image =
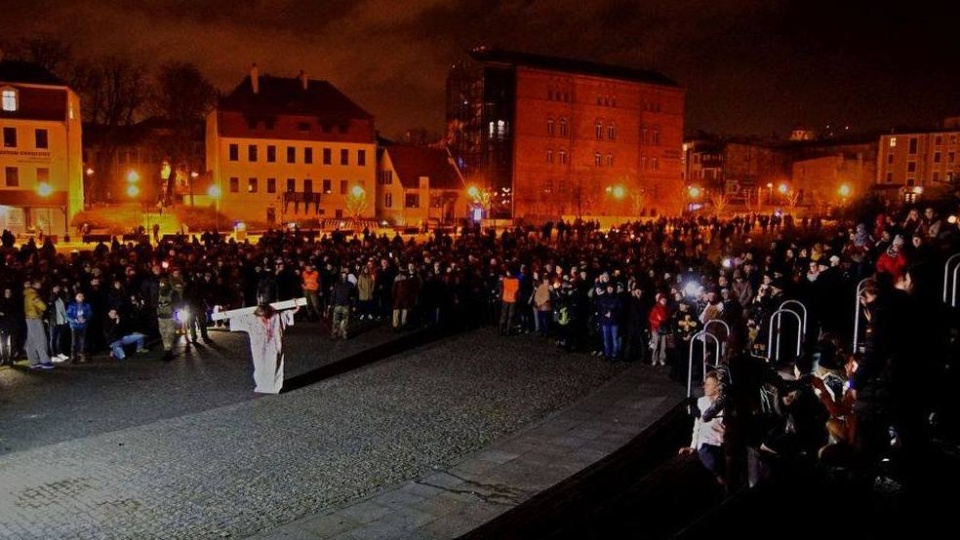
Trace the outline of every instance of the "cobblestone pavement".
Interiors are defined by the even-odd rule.
[[[0,538],[25,539],[74,538],[208,538],[243,537],[269,531],[329,509],[342,508],[403,483],[445,470],[468,456],[561,410],[628,369],[584,355],[559,354],[550,344],[532,336],[501,337],[487,328],[437,341],[276,396],[254,396],[248,368],[249,358],[245,334],[212,333],[216,344],[190,352],[167,364],[142,355],[121,363],[106,362],[60,368],[41,373],[3,368],[0,380]],[[295,326],[288,338],[288,379],[397,338],[388,328],[374,328],[350,340],[333,342],[319,335],[316,325]]]

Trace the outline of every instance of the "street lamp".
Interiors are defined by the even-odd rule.
[[[768,205],[772,205],[773,203],[772,196],[773,184],[768,182],[766,186],[768,190]]]
[[[140,188],[134,184],[129,184],[126,190],[127,195],[131,198],[136,198],[140,193]]]
[[[366,192],[362,185],[356,185],[351,188],[350,193],[347,199],[347,207],[353,215],[355,223],[359,221],[360,217],[366,206]]]
[[[129,170],[126,176],[126,178],[127,182],[132,184],[137,182],[140,180],[140,176],[138,172],[133,170]]]
[[[851,192],[851,188],[847,184],[843,184],[839,187],[838,192],[842,199],[845,199],[849,197]]]
[[[43,198],[47,198],[53,194],[53,187],[47,182],[40,182],[37,188],[38,195]],[[67,219],[68,221],[68,211],[65,204],[59,207],[63,213],[64,219],[64,241],[68,240],[69,233]]]

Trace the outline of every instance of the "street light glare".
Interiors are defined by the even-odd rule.
[[[697,187],[694,186],[689,188],[689,193],[690,197],[695,199],[700,197],[701,193],[701,189]]]
[[[129,185],[126,191],[128,196],[132,198],[136,197],[140,194],[140,189],[135,185]]]
[[[625,190],[623,186],[614,186],[612,189],[612,194],[615,198],[619,199],[623,198],[625,194]]]
[[[850,187],[846,184],[844,184],[840,186],[839,191],[840,196],[845,198],[849,196],[851,192]]]
[[[479,195],[479,191],[477,187],[475,186],[470,186],[467,191],[468,195],[475,198]]]
[[[786,194],[788,191],[788,186],[785,184],[780,184],[778,187],[778,191],[782,194]]]
[[[351,192],[354,197],[362,197],[365,193],[365,192],[362,186],[357,185],[352,188]]]
[[[219,198],[221,195],[221,191],[220,187],[216,185],[213,185],[209,187],[208,191],[208,195],[213,198]]]
[[[42,197],[47,197],[53,192],[53,188],[48,182],[43,182],[38,185],[38,194]]]
[[[140,178],[139,174],[135,171],[132,170],[128,172],[126,177],[127,181],[131,183],[138,182]]]

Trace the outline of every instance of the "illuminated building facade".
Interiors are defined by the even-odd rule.
[[[63,82],[38,65],[26,62],[0,60],[0,131],[2,138],[0,149],[0,228],[19,234],[31,232],[60,237],[69,233],[69,222],[84,206],[80,100],[76,93]]]
[[[376,212],[378,217],[392,225],[421,227],[451,224],[465,213],[465,183],[447,149],[399,145],[387,145],[382,148],[377,177],[377,195]]]
[[[957,156],[960,151],[960,127],[947,123],[941,131],[887,134],[880,136],[876,167],[877,172],[875,190],[882,193],[896,193],[902,201],[910,203],[935,192],[948,190],[960,180],[960,166],[957,161]]]
[[[536,222],[566,217],[611,215],[634,216],[678,211],[683,203],[681,156],[684,110],[684,89],[660,73],[580,61],[480,47],[470,52],[470,61],[453,67],[447,78],[447,142],[467,184],[479,186],[493,194],[490,209],[493,217],[520,218]]]
[[[213,184],[212,195],[217,198],[221,214],[256,227],[295,223],[313,226],[328,219],[352,217],[351,198],[361,191],[369,198],[375,197],[376,153],[376,137],[373,117],[328,82],[308,79],[305,74],[291,78],[261,76],[254,65],[250,74],[228,95],[218,100],[217,107],[207,116],[206,137],[206,160]],[[370,217],[371,212],[359,217]]]

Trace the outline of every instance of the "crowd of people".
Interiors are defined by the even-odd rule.
[[[305,296],[307,304],[296,316],[334,339],[348,339],[354,324],[385,324],[400,332],[429,325],[495,326],[504,337],[530,333],[561,354],[588,353],[610,362],[643,362],[664,367],[677,381],[704,380],[707,401],[699,402],[698,434],[691,445],[724,483],[756,482],[758,464],[794,459],[843,460],[849,455],[874,464],[890,449],[889,426],[895,426],[899,446],[909,453],[929,426],[920,418],[942,406],[927,388],[945,370],[949,356],[949,318],[937,289],[945,256],[960,249],[960,229],[931,210],[908,209],[903,216],[891,213],[829,226],[819,221],[752,215],[723,220],[703,217],[659,218],[602,231],[598,224],[581,221],[495,231],[466,226],[457,236],[441,232],[421,239],[338,233],[318,237],[295,229],[267,231],[256,243],[227,241],[212,233],[153,242],[100,242],[92,250],[59,253],[52,243],[14,245],[4,234],[0,313],[0,362],[27,359],[26,368],[51,369],[56,363],[83,362],[102,352],[115,360],[159,346],[164,360],[174,360],[179,349],[210,338],[212,313]],[[803,305],[803,321],[770,320],[790,299]],[[854,337],[855,297],[861,289],[863,323]],[[704,332],[725,346],[711,348]],[[723,446],[727,451],[701,450],[703,445]]]

